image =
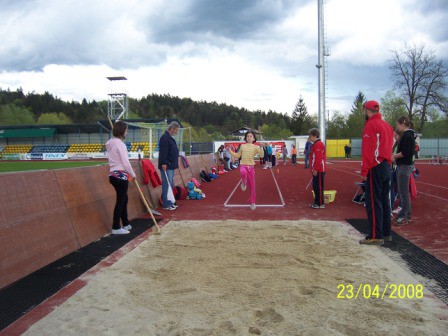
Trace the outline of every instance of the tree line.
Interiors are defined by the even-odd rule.
[[[266,139],[287,139],[291,136],[307,134],[308,130],[318,124],[317,113],[310,114],[303,98],[300,96],[291,114],[257,110],[252,111],[234,106],[215,102],[200,101],[168,95],[150,94],[139,99],[129,98],[129,119],[155,119],[178,118],[185,127],[191,127],[192,140],[205,142],[229,138],[228,133],[245,125],[256,129],[260,128]],[[407,46],[402,50],[393,50],[389,65],[395,86],[380,99],[381,111],[387,121],[393,126],[398,116],[407,115],[413,122],[417,132],[423,133],[423,137],[448,137],[448,99],[446,94],[448,69],[444,63],[436,58],[433,51],[427,49],[424,45],[418,46]],[[108,101],[64,101],[48,92],[41,94],[33,92],[25,94],[21,88],[14,91],[0,89],[0,125],[32,125],[36,124],[49,125],[79,123],[92,123],[106,118]],[[327,122],[327,138],[359,138],[364,124],[363,103],[367,100],[363,92],[359,91],[355,97],[350,111],[333,111],[332,116]]]

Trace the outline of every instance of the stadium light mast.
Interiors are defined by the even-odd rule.
[[[323,0],[317,0],[318,4],[318,63],[316,66],[318,70],[318,100],[319,98],[318,107],[318,125],[320,132],[320,137],[325,144],[326,140],[326,97],[326,66],[325,57],[330,55],[329,51],[326,51],[325,42],[325,27],[323,7]]]
[[[128,113],[129,107],[127,91],[124,86],[124,82],[128,79],[123,76],[117,76],[113,77],[105,77],[109,80],[110,86],[108,96],[109,96],[108,103],[108,116],[113,120],[124,119],[128,119]]]

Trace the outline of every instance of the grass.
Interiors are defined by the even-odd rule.
[[[107,164],[107,161],[0,161],[0,173],[25,171],[46,169],[51,170],[51,169],[72,168],[90,166],[105,164]]]

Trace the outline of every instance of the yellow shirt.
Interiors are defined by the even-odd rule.
[[[240,164],[245,165],[255,165],[254,158],[257,154],[262,158],[264,154],[263,149],[256,145],[255,145],[247,143],[242,145],[241,144],[240,150],[236,153],[232,151],[230,151],[231,155],[237,159],[241,158],[241,160]]]

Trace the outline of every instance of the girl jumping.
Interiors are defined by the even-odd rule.
[[[242,145],[239,151],[235,153],[231,148],[227,148],[232,156],[238,159],[241,158],[240,165],[240,173],[242,182],[241,184],[241,188],[244,192],[248,185],[250,192],[250,209],[255,211],[256,207],[255,202],[256,198],[255,181],[255,177],[254,164],[255,166],[254,157],[258,154],[261,158],[264,155],[263,148],[254,144],[257,140],[254,131],[250,131],[245,134],[245,139],[246,143]]]

